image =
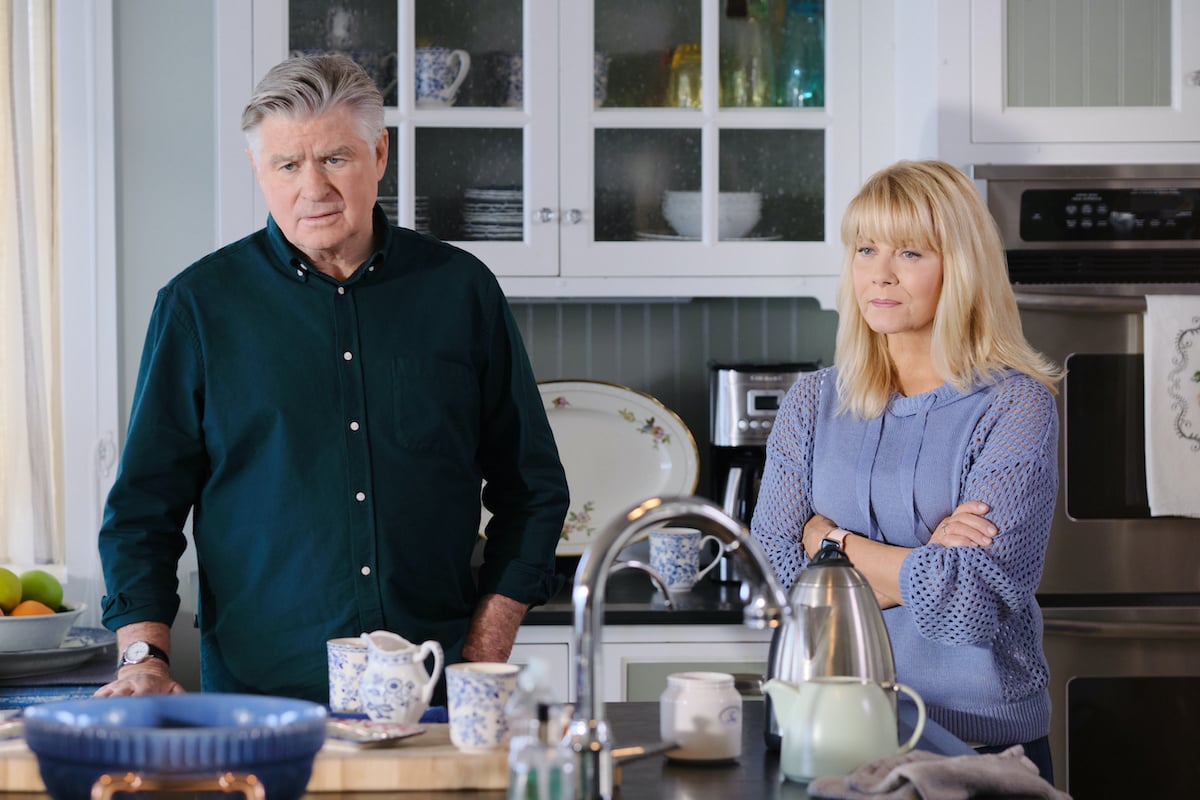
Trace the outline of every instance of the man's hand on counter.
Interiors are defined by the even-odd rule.
[[[187,691],[171,677],[169,665],[170,629],[166,624],[148,621],[128,624],[117,629],[118,651],[124,656],[135,643],[140,651],[130,659],[134,663],[125,663],[118,669],[116,679],[95,691],[94,697],[181,693]]]
[[[187,691],[169,675],[169,666],[153,658],[143,663],[126,665],[120,669],[114,681],[101,687],[94,693],[95,697],[182,693]]]

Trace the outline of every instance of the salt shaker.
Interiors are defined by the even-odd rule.
[[[736,689],[733,676],[725,673],[707,672],[686,672],[668,675],[668,687],[660,696],[660,733],[663,741],[676,741],[680,746],[665,753],[669,759],[683,761],[725,761],[738,758],[741,754],[742,734],[742,698]]]

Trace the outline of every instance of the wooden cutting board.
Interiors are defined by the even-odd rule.
[[[426,733],[401,740],[394,745],[385,748],[349,749],[342,745],[328,744],[317,754],[307,792],[344,791],[401,791],[408,790],[505,789],[507,785],[507,749],[479,754],[461,752],[450,743],[448,724],[423,724]]]
[[[467,789],[505,789],[507,784],[507,752],[503,750],[482,754],[463,753],[451,744],[447,724],[424,724],[425,733],[402,740],[389,747],[365,749],[350,749],[343,745],[328,744],[317,754],[307,792],[444,790]],[[22,740],[0,744],[0,799],[4,792],[44,792],[35,757]]]

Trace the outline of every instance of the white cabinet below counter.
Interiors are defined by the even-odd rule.
[[[605,702],[656,700],[666,686],[666,674],[699,669],[739,673],[764,673],[771,636],[771,630],[756,630],[740,625],[673,625],[612,625],[603,627],[599,678]],[[556,696],[576,699],[576,663],[578,658],[570,626],[546,625],[525,625],[519,630],[510,662],[524,665],[533,657],[543,658],[550,670],[552,690]]]

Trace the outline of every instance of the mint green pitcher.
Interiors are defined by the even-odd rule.
[[[849,676],[820,676],[796,684],[772,678],[762,686],[772,700],[782,736],[780,760],[781,770],[788,779],[806,783],[818,777],[848,774],[864,764],[883,757],[905,753],[916,745],[926,722],[926,708],[920,696],[908,686],[893,682],[876,682]],[[890,693],[906,693],[916,702],[918,718],[911,737],[902,744],[898,744],[897,717],[890,697]]]

